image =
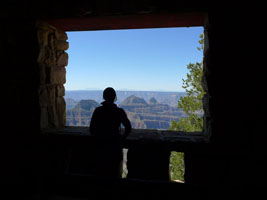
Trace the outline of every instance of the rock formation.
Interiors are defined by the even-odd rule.
[[[181,117],[185,117],[185,114],[180,109],[168,106],[167,104],[159,104],[155,98],[151,98],[148,104],[143,98],[142,98],[131,95],[123,101],[124,102],[118,106],[122,108],[126,111],[128,117],[132,124],[133,128],[140,129],[167,129],[170,127],[172,120],[176,121],[180,119]],[[97,102],[93,100],[82,100],[73,108],[67,110],[67,126],[89,126],[92,114],[95,108],[99,106]]]

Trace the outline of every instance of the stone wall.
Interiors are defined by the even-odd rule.
[[[43,22],[37,22],[37,32],[39,48],[38,64],[39,68],[40,76],[39,98],[40,108],[40,125],[41,129],[54,128],[60,127],[65,125],[66,119],[66,106],[65,101],[63,97],[65,94],[65,90],[64,85],[66,81],[66,67],[68,63],[68,55],[65,51],[69,48],[69,44],[66,40],[68,39],[67,34],[63,31],[59,30],[52,26]]]
[[[203,61],[203,69],[202,86],[203,88],[205,93],[202,100],[203,102],[203,107],[205,115],[204,116],[204,124],[203,122],[204,128],[204,134],[208,139],[211,137],[212,131],[211,129],[212,125],[212,120],[211,103],[212,101],[210,91],[210,84],[211,86],[210,80],[211,72],[210,68],[212,67],[212,61],[210,56],[209,37],[210,31],[210,27],[208,17],[207,17],[204,24],[204,42]]]

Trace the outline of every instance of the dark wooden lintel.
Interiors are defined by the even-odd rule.
[[[106,16],[95,16],[84,18],[73,18],[57,19],[47,20],[48,23],[62,30],[67,31],[79,31],[102,30],[130,29],[153,28],[163,28],[180,27],[184,27],[203,26],[205,19],[207,15],[206,13],[168,13],[164,14],[144,14],[128,15]]]

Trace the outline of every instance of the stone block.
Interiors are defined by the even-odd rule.
[[[65,41],[68,40],[68,36],[67,36],[66,32],[65,32],[61,30],[57,29],[55,32],[55,35],[57,40],[61,40]]]
[[[41,48],[39,51],[39,53],[38,57],[37,62],[43,64],[46,58],[46,49],[45,48]]]
[[[58,116],[56,108],[56,105],[52,105],[47,107],[48,109],[48,114],[49,120],[48,118],[50,126],[55,127],[59,127],[59,123]]]
[[[39,90],[39,94],[41,110],[41,118],[40,125],[42,129],[47,128],[55,127],[64,126],[66,122],[66,105],[65,101],[63,97],[56,97],[56,92],[57,86],[47,86],[40,89]]]
[[[66,122],[66,106],[65,99],[62,97],[57,97],[56,102],[57,114],[58,116],[59,126],[65,126]]]
[[[62,97],[65,96],[65,87],[62,85],[57,85],[57,95],[58,97]]]
[[[205,112],[205,116],[207,117],[211,117],[210,110],[210,99],[211,97],[207,94],[206,93],[203,97],[202,101],[203,103],[203,107]]]
[[[49,127],[49,119],[48,114],[47,107],[41,107],[40,110],[40,127],[41,129],[45,129]]]
[[[56,63],[56,52],[54,51],[49,51],[48,57],[47,58],[45,62],[45,64],[49,65],[47,66],[52,66],[56,65],[57,61]]]
[[[56,86],[52,85],[51,86],[47,86],[47,93],[49,101],[49,105],[55,105],[56,101]]]
[[[50,70],[50,84],[65,84],[66,80],[66,71],[65,67],[61,67],[55,66],[56,67],[51,67]]]
[[[40,80],[40,85],[42,85],[46,84],[46,76],[47,78],[46,73],[46,66],[42,64],[39,64],[39,72],[40,78],[39,82]]]
[[[55,42],[55,46],[56,50],[67,50],[69,47],[69,43],[65,41],[60,40],[56,40]]]
[[[45,47],[49,46],[49,48],[54,49],[55,41],[55,30],[53,29],[48,29],[50,28],[45,29],[39,28],[37,32],[38,43],[40,48],[47,48]]]
[[[57,65],[60,66],[67,66],[68,64],[68,54],[67,53],[63,51],[64,52],[59,53],[57,57]]]
[[[39,89],[39,102],[40,106],[46,106],[50,104],[50,102],[48,94],[46,87],[43,87]]]
[[[37,34],[38,42],[40,48],[43,48],[48,45],[48,36],[50,32],[49,30],[38,30]]]
[[[56,42],[54,33],[50,33],[48,36],[48,47],[52,50],[56,49],[55,48],[55,40]]]
[[[56,65],[57,62],[56,57],[56,52],[55,50],[51,50],[48,46],[45,48],[40,49],[38,59],[38,63],[43,64],[47,64],[45,65],[51,66]]]

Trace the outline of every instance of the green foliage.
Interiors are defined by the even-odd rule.
[[[197,47],[198,50],[203,51],[204,49],[204,33],[203,33],[201,34],[200,35],[200,40],[198,41],[200,45],[200,47]]]
[[[201,84],[201,80],[203,75],[203,67],[202,63],[198,63],[193,64],[191,63],[187,65],[187,70],[188,68],[189,72],[187,75],[187,79],[183,80],[183,86],[181,86],[185,89],[186,93],[186,96],[180,98],[178,102],[178,108],[180,108],[189,116],[186,118],[182,118],[178,121],[177,122],[173,121],[171,125],[170,130],[183,131],[191,132],[196,131],[201,131],[203,127],[203,118],[201,114],[203,113],[203,107],[202,100],[204,93],[204,91]]]
[[[186,92],[186,96],[180,98],[178,102],[178,108],[180,108],[187,114],[188,118],[180,118],[179,121],[173,121],[169,129],[171,130],[180,131],[192,132],[197,131],[202,131],[203,127],[203,119],[202,115],[203,111],[203,107],[202,100],[204,93],[201,82],[203,74],[203,62],[197,62],[194,64],[190,63],[186,66],[190,73],[187,73],[186,79],[183,79],[183,87]],[[179,152],[172,152],[170,159],[170,169],[171,179],[174,180],[178,179],[180,180],[184,180],[184,170],[185,172],[184,163],[184,154]],[[196,48],[202,52],[204,48],[204,34],[201,33],[199,42],[200,46]]]
[[[203,118],[196,114],[192,114],[187,117],[189,118],[181,118],[178,122],[172,121],[172,123],[170,129],[170,130],[183,131],[188,132],[201,131],[203,127]]]
[[[170,172],[171,180],[177,180],[184,181],[184,169],[185,171],[184,162],[184,153],[180,152],[173,152],[175,151],[171,152],[170,161]]]
[[[186,118],[181,118],[178,122],[172,121],[171,125],[170,130],[182,131],[186,131],[190,132],[195,131],[202,131],[203,127],[203,118],[201,114],[203,113],[203,107],[202,100],[204,93],[204,91],[201,83],[203,74],[203,62],[196,62],[195,64],[189,63],[187,66],[188,71],[189,69],[189,73],[187,73],[187,78],[183,80],[183,86],[181,86],[185,89],[186,93],[186,96],[180,98],[178,102],[178,108],[180,108],[189,116]],[[201,34],[200,37],[199,43],[201,46],[197,49],[202,51],[204,48],[204,34]]]

